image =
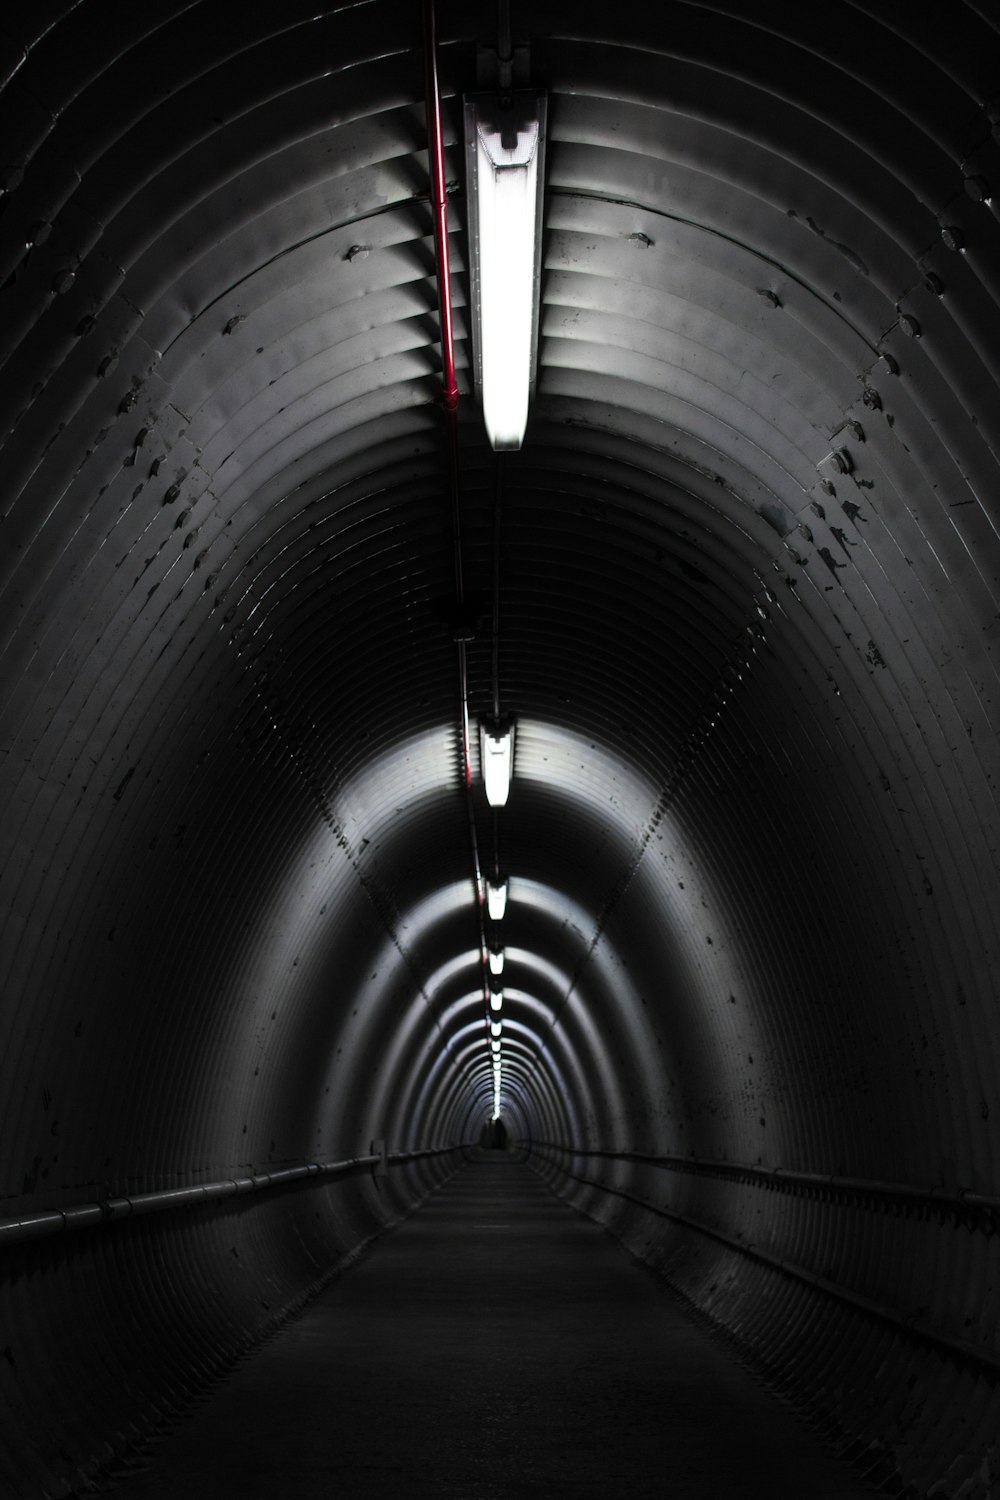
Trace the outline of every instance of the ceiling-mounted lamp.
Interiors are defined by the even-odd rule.
[[[500,921],[503,917],[506,909],[508,889],[508,880],[487,880],[486,884],[488,916],[495,921]]]
[[[503,1026],[502,1020],[500,1021],[490,1022],[490,1028],[491,1036],[495,1038],[502,1036]]]
[[[546,110],[545,91],[516,90],[467,95],[464,102],[469,215],[470,275],[474,315],[474,358],[476,381],[481,390],[485,424],[492,447],[498,451],[521,448],[536,365]]]
[[[489,971],[491,975],[499,975],[503,972],[505,957],[505,950],[501,947],[493,948],[488,951],[488,957]]]
[[[491,990],[489,996],[490,1008],[493,1012],[498,1013],[502,1010],[504,996],[502,990]]]
[[[481,765],[487,800],[491,807],[504,807],[508,800],[513,768],[514,740],[514,723],[508,718],[497,720],[483,720],[480,724]]]

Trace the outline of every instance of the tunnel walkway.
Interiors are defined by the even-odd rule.
[[[131,1500],[259,1500],[394,1496],[502,1500],[539,1496],[652,1497],[662,1500],[848,1500],[869,1494],[691,1320],[666,1290],[597,1228],[554,1197],[525,1163],[485,1152],[450,1179],[415,1216],[374,1246],[362,1261],[234,1373],[119,1490]]]

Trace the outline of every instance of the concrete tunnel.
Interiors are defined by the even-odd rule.
[[[504,947],[500,1115],[511,1144],[556,1192],[612,1231],[824,1430],[884,1493],[973,1499],[1000,1494],[998,871],[1000,13],[990,0],[957,0],[942,12],[880,0],[683,0],[629,7],[549,0],[513,7],[517,65],[548,96],[537,371],[522,448],[493,453],[473,386],[463,98],[497,59],[496,8],[441,0],[437,10],[458,400],[457,545],[450,489],[420,7],[397,0],[351,3],[41,0],[7,10],[2,37],[2,667],[2,1301],[0,1495],[86,1494],[127,1448],[271,1330],[377,1233],[405,1216],[457,1169],[494,1114],[487,948]],[[482,791],[478,726],[499,706],[517,725],[509,803],[491,811]],[[481,903],[487,880],[508,880],[501,923]]]

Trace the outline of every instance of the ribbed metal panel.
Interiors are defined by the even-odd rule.
[[[510,876],[505,943],[504,1105],[514,1135],[547,1142],[544,1170],[744,1343],[879,1479],[951,1496],[994,1481],[997,1238],[967,1204],[999,1193],[997,971],[998,370],[1000,355],[996,17],[966,2],[940,17],[878,4],[514,5],[514,27],[549,98],[539,374],[525,446],[497,469],[471,395],[459,94],[476,85],[475,43],[491,41],[492,9],[443,2],[439,14],[458,373],[463,609],[457,610],[417,10],[393,0],[341,7],[158,1],[123,15],[89,1],[13,8],[0,45],[0,443],[0,989],[1,1217],[20,1218],[371,1154],[373,1139],[410,1154],[474,1139],[493,1101],[454,636],[465,633],[471,717],[493,710],[493,578],[499,578],[499,698],[518,722],[514,790],[496,818],[474,780],[471,822],[483,871]],[[451,1168],[450,1155],[397,1159],[380,1194],[362,1180],[237,1198],[4,1250],[0,1490],[64,1495],[189,1396],[358,1245],[408,1209]],[[700,1162],[705,1170],[669,1171],[638,1157]],[[814,1192],[815,1176],[862,1185]],[[915,1193],[888,1206],[878,1183]]]

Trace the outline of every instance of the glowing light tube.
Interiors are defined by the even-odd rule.
[[[490,1007],[493,1012],[498,1013],[502,1010],[503,1002],[503,990],[490,991]]]
[[[498,921],[502,919],[506,909],[508,889],[508,883],[506,879],[500,881],[487,880],[487,906],[489,917],[493,920]]]
[[[504,949],[498,948],[496,949],[491,949],[488,956],[489,970],[492,975],[498,975],[503,972],[505,957]]]
[[[480,723],[481,764],[487,800],[491,807],[504,807],[508,801],[513,767],[514,737],[514,725],[509,721],[502,723]]]
[[[496,451],[520,449],[525,429],[536,354],[541,232],[541,205],[546,97],[541,91],[518,91],[502,104],[495,94],[469,95],[465,102],[466,145],[469,182],[472,284],[478,341],[476,365],[481,389],[485,424],[491,444]]]

